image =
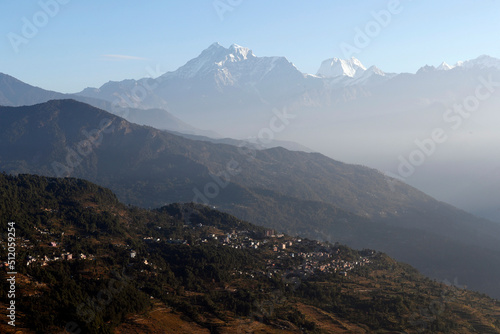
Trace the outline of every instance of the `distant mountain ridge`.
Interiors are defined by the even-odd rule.
[[[7,74],[0,73],[0,105],[7,106],[29,105],[38,103],[45,102],[51,99],[60,99],[65,97],[65,94],[44,90],[40,88],[25,84],[25,83]]]
[[[167,72],[159,77],[152,79],[160,85],[155,89],[142,101],[143,105],[152,105],[153,98],[156,94],[163,98],[162,94],[173,95],[165,90],[165,86],[169,86],[171,82],[182,82],[181,89],[197,92],[195,89],[207,84],[208,91],[217,92],[223,92],[226,87],[244,87],[250,85],[257,85],[266,81],[266,77],[280,71],[280,74],[286,74],[299,80],[304,76],[285,57],[256,57],[250,49],[234,44],[226,49],[218,43],[213,43],[197,57],[188,62],[174,71]],[[115,98],[114,93],[121,90],[124,94],[133,85],[141,84],[145,79],[138,80],[126,80],[118,82],[108,82],[99,89],[88,88],[78,94],[80,95],[103,98],[109,101]]]
[[[46,102],[55,99],[66,99],[71,98],[79,101],[107,111],[124,118],[133,123],[150,126],[162,130],[166,130],[189,138],[191,136],[200,140],[216,141],[221,142],[225,141],[245,145],[249,144],[258,149],[268,148],[281,146],[291,150],[299,150],[310,152],[314,150],[294,142],[290,141],[271,140],[264,142],[249,138],[246,140],[234,140],[230,138],[223,139],[222,136],[214,131],[200,129],[192,126],[184,122],[164,109],[157,108],[145,109],[137,109],[125,103],[115,103],[117,100],[116,93],[112,93],[113,102],[108,101],[97,98],[71,94],[66,94],[45,90],[41,88],[32,86],[8,75],[0,73],[0,105],[7,106],[14,106],[29,105]],[[130,79],[119,84],[131,90],[135,86]]]
[[[132,92],[134,86],[147,86],[150,80],[154,80],[155,85],[141,101],[137,103],[136,108],[166,108],[179,117],[198,127],[205,125],[225,136],[236,137],[241,124],[245,124],[247,129],[260,129],[268,120],[272,108],[286,108],[303,113],[310,109],[325,108],[337,110],[338,103],[374,96],[373,91],[385,85],[392,86],[393,80],[403,79],[418,82],[414,75],[394,73],[386,73],[375,65],[366,68],[357,58],[346,59],[333,58],[323,61],[315,75],[303,73],[284,57],[260,57],[255,55],[251,49],[234,44],[226,48],[217,43],[213,43],[196,57],[174,71],[170,71],[156,78],[146,78],[138,80],[125,80],[118,82],[109,82],[99,88],[87,88],[78,95],[113,101],[117,95],[124,96],[129,100],[135,100]],[[476,59],[461,62],[454,66],[442,64],[439,70],[469,70],[489,68],[500,68],[500,60],[487,56],[481,56]],[[392,95],[392,91],[385,91],[383,96]]]
[[[482,55],[474,59],[463,61],[458,62],[454,65],[450,65],[443,61],[435,70],[440,70],[447,71],[456,68],[472,69],[476,68],[483,69],[488,68],[492,68],[500,70],[500,60],[490,56],[486,55]]]
[[[176,131],[191,134],[213,136],[217,137],[218,135],[212,131],[206,131],[198,129],[184,122],[163,109],[138,109],[130,106],[116,105],[108,101],[97,98],[90,97],[72,94],[65,94],[53,91],[49,91],[44,89],[27,84],[7,74],[0,73],[0,105],[7,106],[16,106],[29,105],[46,102],[55,99],[66,99],[71,98],[94,106],[124,117],[130,121],[142,125],[154,126],[161,129]]]
[[[155,79],[163,85],[163,81],[196,79],[199,81],[214,80],[216,89],[222,91],[224,86],[235,86],[256,85],[268,75],[277,75],[275,67],[281,67],[279,74],[294,78],[298,84],[307,88],[315,88],[321,80],[311,80],[311,78],[318,78],[329,79],[343,77],[357,79],[364,75],[368,76],[375,75],[389,79],[401,73],[386,73],[374,65],[367,68],[357,59],[353,57],[349,59],[331,58],[323,61],[315,75],[300,72],[293,64],[284,57],[259,57],[254,54],[251,49],[234,44],[226,48],[216,42],[201,52],[199,56],[190,60],[184,65],[173,71],[169,71]],[[128,79],[118,82],[108,82],[100,88],[87,88],[78,95],[103,98],[110,101],[115,97],[112,93],[118,91],[120,86],[128,89],[132,86],[140,83],[148,79],[132,80]],[[460,61],[454,65],[448,65],[445,61],[438,66],[438,70],[448,70],[460,67],[468,69],[475,68],[492,68],[500,69],[500,60],[483,54],[475,59]],[[143,102],[141,106],[160,107],[147,99]],[[162,94],[167,94],[161,88],[151,95],[159,95],[160,99],[164,99]],[[338,84],[338,88],[344,85],[352,85],[353,82],[345,81]],[[366,84],[367,80],[358,80],[355,84]],[[280,83],[286,84],[285,76]],[[209,81],[204,84],[211,84]]]
[[[145,108],[163,108],[168,105],[170,111],[194,125],[199,127],[203,124],[213,129],[225,129],[225,136],[236,137],[239,132],[227,133],[236,127],[234,121],[246,124],[248,128],[261,128],[269,119],[269,115],[273,108],[291,108],[298,106],[321,103],[323,101],[317,101],[313,94],[330,90],[332,87],[340,89],[353,85],[374,84],[392,77],[374,66],[366,70],[362,65],[358,67],[360,75],[355,78],[347,77],[342,79],[305,74],[297,69],[294,64],[284,57],[258,57],[250,49],[234,44],[227,48],[215,43],[174,71],[168,72],[156,78],[146,78],[138,80],[126,80],[119,82],[109,82],[99,88],[89,88],[77,94],[84,96],[112,101],[118,96],[124,96],[129,100],[134,100],[133,86],[150,86],[153,81],[154,86],[136,107]]]
[[[243,148],[248,147],[252,149],[259,150],[281,147],[291,151],[299,151],[303,152],[310,153],[314,152],[314,150],[294,142],[285,141],[277,140],[273,140],[269,142],[262,142],[255,138],[254,140],[250,139],[244,140],[240,140],[229,138],[217,138],[195,135],[187,134],[174,131],[167,131],[175,135],[194,140],[211,142],[217,144],[226,144]]]

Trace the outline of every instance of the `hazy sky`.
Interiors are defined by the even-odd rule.
[[[227,47],[234,43],[251,48],[257,56],[285,56],[303,72],[315,73],[323,60],[334,57],[344,58],[351,55],[361,60],[366,66],[375,65],[387,72],[414,72],[426,64],[438,66],[443,60],[453,65],[456,61],[470,59],[485,54],[500,58],[500,44],[498,39],[500,30],[500,2],[495,0],[454,0],[438,1],[422,0],[378,1],[332,0],[310,1],[298,0],[276,1],[252,0],[205,0],[189,1],[153,0],[149,1],[105,0],[50,0],[32,1],[4,0],[0,3],[0,27],[1,43],[0,71],[37,86],[63,92],[75,92],[89,86],[99,86],[108,81],[149,76],[152,68],[159,72],[173,71],[216,41]],[[382,12],[390,15],[381,15],[378,22],[373,14]]]

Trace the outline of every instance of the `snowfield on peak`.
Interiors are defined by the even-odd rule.
[[[487,55],[483,55],[474,59],[463,61],[459,61],[454,65],[450,65],[443,61],[436,69],[437,70],[447,71],[456,68],[462,68],[466,69],[481,68],[495,68],[500,70],[500,60]]]
[[[336,58],[328,59],[322,62],[321,66],[317,72],[317,76],[328,77],[332,77],[347,76],[353,78],[361,75],[366,69],[364,65],[356,58],[352,57],[353,58],[347,60]]]

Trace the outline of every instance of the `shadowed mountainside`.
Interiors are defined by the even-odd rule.
[[[148,207],[158,207],[168,203],[198,201],[213,205],[259,225],[271,227],[290,233],[332,241],[339,241],[358,247],[369,247],[387,252],[398,259],[410,263],[426,274],[436,278],[452,280],[456,277],[472,288],[500,297],[500,289],[497,283],[500,271],[500,227],[493,223],[477,218],[451,206],[437,201],[412,187],[386,177],[378,171],[361,166],[345,164],[316,153],[293,152],[280,148],[257,151],[227,145],[191,140],[148,127],[135,125],[107,112],[73,100],[55,100],[47,103],[26,107],[0,107],[0,167],[8,173],[33,173],[52,176],[73,176],[87,179],[112,189],[123,202]]]

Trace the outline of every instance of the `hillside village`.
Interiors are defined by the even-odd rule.
[[[276,329],[317,334],[320,327],[333,325],[322,314],[334,317],[353,326],[362,326],[370,332],[381,329],[399,331],[415,328],[415,319],[426,318],[426,326],[436,332],[473,326],[478,333],[498,326],[498,308],[495,301],[480,295],[434,282],[424,277],[408,265],[400,264],[382,253],[369,250],[356,251],[346,246],[286,235],[271,229],[257,226],[209,207],[192,203],[168,205],[158,209],[146,210],[121,204],[111,192],[86,182],[71,179],[47,180],[40,177],[26,175],[17,177],[3,176],[5,193],[0,204],[2,219],[15,222],[16,276],[20,325],[45,333],[56,333],[72,321],[85,333],[102,333],[103,326],[109,330],[132,326],[139,329],[144,323],[131,324],[139,317],[161,314],[169,319],[159,332],[177,332],[174,326],[180,322],[213,331],[217,327],[224,333],[236,333],[241,319],[266,328],[269,334]],[[436,302],[445,304],[448,312],[429,320],[418,310]],[[0,249],[10,248],[4,237],[0,242]],[[10,272],[7,266],[0,273],[5,279]],[[158,324],[153,320],[150,329]]]
[[[284,274],[300,277],[306,277],[319,272],[330,273],[337,273],[343,276],[348,276],[348,272],[358,267],[365,266],[371,263],[370,258],[375,255],[375,251],[365,250],[359,258],[353,259],[342,253],[341,246],[295,237],[287,236],[272,229],[266,229],[262,231],[256,231],[245,229],[233,229],[223,230],[210,225],[185,221],[183,228],[187,233],[200,236],[192,239],[189,243],[187,239],[176,239],[149,235],[142,238],[145,244],[164,244],[193,246],[203,244],[249,250],[265,254],[267,259],[265,271],[235,271],[232,275],[250,278],[280,276]],[[18,247],[27,252],[24,260],[25,266],[38,265],[43,267],[55,261],[72,261],[76,260],[91,261],[96,259],[96,254],[70,253],[64,247],[64,232],[54,232],[46,228],[33,227],[38,237],[36,242],[44,252],[33,254],[34,244],[29,239],[21,238]],[[139,262],[156,268],[155,264],[148,258],[148,254],[141,254],[126,244],[114,243],[113,247],[126,249],[129,253],[132,264]],[[55,210],[43,209],[47,212],[56,212]],[[162,227],[157,225],[156,230],[161,231]],[[1,240],[0,244],[4,248],[6,247]],[[7,267],[7,262],[1,265]]]

